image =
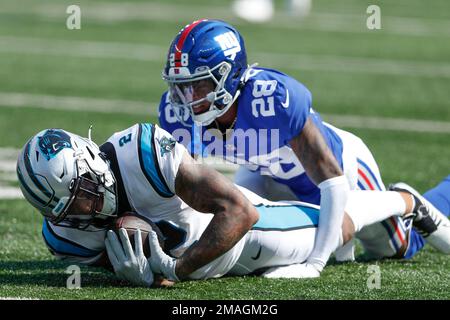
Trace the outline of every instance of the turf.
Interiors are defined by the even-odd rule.
[[[258,277],[226,278],[203,281],[193,281],[180,283],[170,289],[148,289],[131,287],[119,281],[110,273],[97,268],[81,267],[81,290],[70,290],[65,287],[69,275],[65,273],[68,263],[54,261],[42,241],[40,235],[41,217],[22,201],[11,200],[0,203],[0,240],[3,245],[0,251],[0,296],[48,299],[185,299],[193,300],[202,299],[275,299],[446,299],[450,299],[450,275],[447,271],[450,266],[450,260],[430,249],[424,250],[411,261],[385,261],[381,262],[365,261],[364,256],[358,255],[358,263],[331,264],[323,273],[320,279],[302,280],[283,280],[265,279]],[[373,265],[379,266],[381,273],[381,289],[368,289],[367,284],[369,275],[368,268]]]
[[[94,125],[93,137],[100,143],[113,133],[137,122],[156,121],[156,104],[166,87],[161,77],[167,46],[180,27],[194,19],[207,16],[227,19],[237,24],[245,38],[250,62],[260,62],[262,66],[278,68],[300,80],[312,91],[314,108],[321,113],[330,114],[387,117],[450,122],[450,33],[450,2],[443,0],[436,0],[431,3],[418,0],[376,1],[347,0],[339,1],[313,0],[313,14],[303,22],[284,16],[282,4],[277,2],[278,15],[272,22],[262,25],[247,24],[232,17],[228,7],[231,1],[191,0],[188,7],[185,1],[77,1],[82,10],[82,30],[68,31],[65,26],[65,8],[72,2],[56,0],[3,0],[0,9],[0,93],[13,93],[138,101],[148,103],[149,114],[130,114],[126,108],[109,113],[94,111],[67,111],[41,108],[32,104],[17,108],[13,102],[0,99],[0,148],[20,149],[32,135],[46,127],[60,127],[85,135],[90,124]],[[183,282],[170,289],[147,289],[131,287],[117,280],[111,273],[95,268],[81,267],[81,290],[66,289],[68,263],[55,261],[46,248],[41,236],[42,217],[23,200],[0,200],[0,297],[14,297],[48,299],[250,299],[450,299],[450,259],[427,247],[410,261],[364,261],[360,246],[357,263],[338,264],[332,261],[318,280],[270,280],[257,277],[225,278],[198,282]],[[379,164],[385,183],[403,180],[415,185],[423,193],[450,173],[450,133],[422,133],[348,128],[368,144]],[[382,11],[382,31],[368,31],[365,27],[366,9],[369,4],[379,4]],[[381,269],[381,289],[368,289],[368,268],[375,264]],[[128,5],[116,15],[108,16],[108,11]],[[15,181],[0,181],[0,185],[18,185]],[[132,56],[137,53],[144,54],[138,59]]]

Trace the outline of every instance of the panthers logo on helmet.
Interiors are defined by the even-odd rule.
[[[38,138],[38,144],[41,151],[45,156],[47,160],[49,160],[54,157],[62,150],[65,148],[72,148],[70,137],[68,134],[61,130],[55,129],[48,129],[44,134],[44,135]]]

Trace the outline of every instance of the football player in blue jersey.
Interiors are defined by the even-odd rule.
[[[323,121],[312,105],[312,95],[304,85],[291,77],[276,70],[248,65],[244,41],[241,35],[234,27],[223,21],[203,19],[195,21],[182,29],[176,36],[169,47],[166,64],[162,75],[169,88],[162,96],[159,111],[159,120],[162,127],[171,133],[194,154],[205,156],[217,156],[242,165],[236,176],[236,183],[272,200],[271,195],[277,192],[285,199],[298,200],[320,205],[321,209],[318,233],[314,249],[304,266],[303,272],[305,277],[318,277],[337,242],[349,190],[385,190],[376,161],[363,141],[351,133],[339,129]],[[422,234],[429,235],[440,227],[431,223],[412,226],[397,216],[362,230],[360,237],[377,235],[380,243],[372,248],[376,256],[391,257],[412,257],[424,244],[424,238],[416,232],[418,228]],[[338,254],[344,259],[353,259],[353,246],[351,243]]]

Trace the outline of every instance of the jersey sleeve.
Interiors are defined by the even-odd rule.
[[[273,71],[264,70],[256,75],[246,86],[242,99],[246,109],[247,126],[252,128],[279,129],[279,135],[280,141],[283,145],[287,143],[302,131],[307,119],[312,112],[312,99],[310,91],[302,84],[289,76]]]
[[[275,111],[279,113],[279,122],[280,126],[284,123],[289,123],[289,131],[284,138],[288,141],[300,134],[311,112],[312,97],[310,91],[303,85],[293,79],[288,79],[285,84],[280,84],[279,91],[279,103],[276,105],[278,110]]]
[[[177,142],[171,134],[165,130],[158,127],[159,126],[154,126],[154,140],[155,152],[160,172],[165,183],[171,193],[175,194],[175,179],[184,154],[187,151],[183,144]]]
[[[170,104],[168,92],[164,92],[162,96],[160,101],[158,113],[158,117],[159,123],[162,128],[172,134],[175,130],[183,127],[182,123],[178,121],[174,111]]]
[[[44,219],[42,230],[42,235],[45,243],[50,252],[58,259],[88,265],[96,265],[99,259],[103,258],[105,249],[104,240],[106,234],[106,230],[102,230],[96,229],[95,231],[81,230],[78,229],[54,225],[46,219]]]

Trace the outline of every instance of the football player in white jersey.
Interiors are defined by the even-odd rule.
[[[175,141],[169,133],[151,124],[137,124],[112,136],[99,148],[93,141],[59,129],[50,129],[42,131],[30,139],[19,154],[17,172],[24,197],[45,216],[43,234],[48,247],[59,257],[93,265],[100,259],[106,246],[109,258],[118,276],[138,285],[152,285],[154,272],[159,273],[171,280],[201,279],[221,276],[225,274],[247,274],[263,268],[297,263],[294,275],[301,275],[303,263],[312,251],[319,217],[318,207],[302,203],[270,202],[242,188],[238,188],[217,172],[195,162],[184,147]],[[351,193],[344,224],[335,248],[341,245],[364,226],[374,223],[372,211],[384,211],[384,218],[412,212],[414,222],[424,217],[417,208],[426,204],[426,209],[438,218],[441,214],[424,200],[411,195],[411,191],[397,192],[372,192],[356,191]],[[121,229],[122,245],[112,231],[106,232],[112,221],[125,211],[134,211],[145,219],[154,220],[168,239],[165,253],[160,249],[153,234],[149,237],[153,254],[149,261],[143,257],[141,240],[137,239],[134,253],[126,236]],[[276,271],[272,271],[268,276],[281,276]]]

